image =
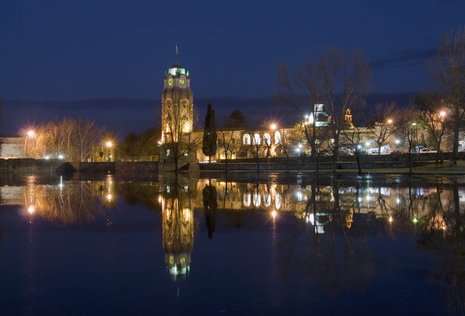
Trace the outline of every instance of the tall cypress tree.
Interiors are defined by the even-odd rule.
[[[202,148],[204,155],[209,156],[209,162],[211,162],[211,156],[216,155],[217,145],[217,138],[215,118],[215,113],[210,103],[208,104],[207,113],[205,118],[205,122],[203,138]]]

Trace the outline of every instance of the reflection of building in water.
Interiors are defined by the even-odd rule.
[[[290,212],[299,218],[314,226],[317,233],[324,233],[324,226],[333,220],[332,213],[336,210],[340,211],[345,226],[349,229],[359,220],[366,215],[384,218],[392,224],[396,216],[401,216],[410,220],[415,224],[422,218],[429,216],[437,205],[441,205],[444,210],[451,209],[453,205],[452,190],[441,190],[440,195],[435,187],[428,187],[420,184],[411,188],[396,186],[370,186],[369,183],[364,183],[358,187],[354,186],[340,185],[339,187],[325,186],[318,187],[272,183],[267,184],[228,182],[212,180],[212,185],[216,186],[218,194],[218,210],[238,211],[249,210],[265,211],[274,214],[278,212]],[[465,189],[461,186],[458,191],[460,207],[462,210],[465,205]],[[201,191],[209,180],[200,179],[197,184],[197,191]],[[202,200],[198,196],[194,201],[195,207],[202,208]],[[440,198],[440,203],[434,202]],[[437,224],[441,227],[445,226]]]
[[[162,206],[162,232],[163,244],[165,255],[165,263],[174,280],[184,278],[189,272],[191,260],[191,255],[194,243],[194,218],[193,209],[189,198],[187,192],[183,192],[179,189],[168,186],[166,191],[171,192],[160,198]]]

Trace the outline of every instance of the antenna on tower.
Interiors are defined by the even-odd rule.
[[[177,44],[175,45],[176,55],[176,59],[175,61],[177,65],[180,65],[179,56],[179,48]]]

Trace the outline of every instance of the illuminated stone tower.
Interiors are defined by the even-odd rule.
[[[193,95],[190,86],[190,80],[189,71],[179,65],[179,63],[175,63],[165,74],[164,81],[164,86],[161,99],[162,105],[161,111],[162,119],[162,136],[161,141],[162,143],[173,142],[180,142],[184,136],[192,133],[193,125]]]

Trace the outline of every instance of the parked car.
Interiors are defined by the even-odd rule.
[[[420,149],[419,153],[437,153],[437,151],[430,148],[424,148]]]

